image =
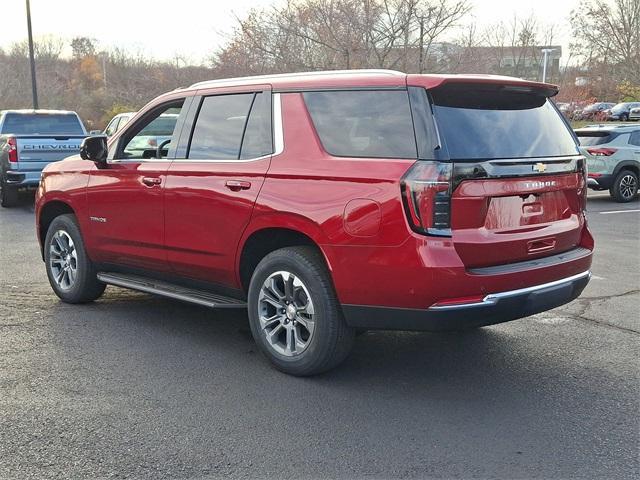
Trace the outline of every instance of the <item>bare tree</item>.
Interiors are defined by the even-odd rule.
[[[419,66],[432,60],[431,50],[435,42],[459,22],[471,10],[467,0],[311,0],[295,1],[291,0],[281,7],[252,10],[246,18],[237,20],[237,26],[228,44],[213,57],[214,66],[221,76],[301,70],[371,68],[401,68],[406,71],[419,71]]]
[[[638,84],[640,75],[640,0],[582,0],[576,9],[572,12],[571,19],[575,41],[572,45],[573,52],[581,57],[586,65],[594,69],[609,72],[619,81],[626,80]]]

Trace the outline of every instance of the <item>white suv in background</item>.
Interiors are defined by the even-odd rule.
[[[640,125],[630,125],[591,125],[574,131],[580,142],[580,150],[587,157],[588,177],[588,187],[597,190],[608,190],[616,202],[628,202],[634,199],[638,192],[638,183],[640,175]]]

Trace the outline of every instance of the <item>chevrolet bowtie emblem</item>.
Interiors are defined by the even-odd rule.
[[[533,170],[539,173],[542,173],[546,171],[546,165],[543,163],[537,163],[532,166],[532,168]]]

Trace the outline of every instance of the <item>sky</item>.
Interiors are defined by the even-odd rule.
[[[227,41],[238,16],[242,18],[253,7],[268,7],[282,0],[181,0],[176,3],[165,0],[111,0],[104,2],[89,0],[31,0],[32,24],[34,37],[52,35],[70,39],[77,36],[85,36],[97,39],[102,47],[121,47],[133,52],[140,52],[159,60],[168,60],[180,56],[189,59],[190,63],[205,63],[213,52]],[[473,7],[471,20],[475,21],[480,30],[499,21],[509,21],[514,15],[527,16],[533,12],[541,21],[559,23],[558,41],[563,47],[563,62],[567,60],[570,36],[568,16],[579,0],[470,0]],[[0,49],[27,37],[25,0],[0,0],[0,9],[3,13],[3,20],[0,29]]]

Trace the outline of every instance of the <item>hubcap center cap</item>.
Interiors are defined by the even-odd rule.
[[[296,308],[293,304],[289,304],[286,308],[286,315],[287,319],[292,320],[295,318],[296,314]]]

